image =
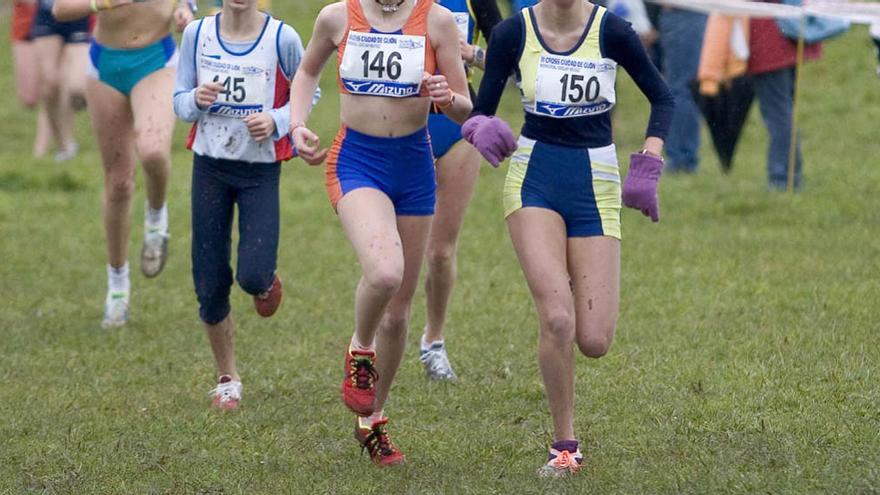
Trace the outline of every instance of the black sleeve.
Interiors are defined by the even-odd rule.
[[[502,19],[496,0],[470,0],[471,5],[474,14],[477,27],[483,35],[486,40],[490,39],[492,31],[496,25],[500,23]]]
[[[516,15],[499,23],[492,32],[489,42],[486,57],[486,69],[482,79],[472,115],[495,115],[508,79],[516,69],[525,42],[524,25],[522,15]]]
[[[625,69],[651,104],[651,111],[646,136],[651,137],[657,137],[665,140],[670,128],[675,106],[674,98],[665,81],[648,56],[638,36],[628,22],[612,14],[607,14],[603,20],[601,49],[605,56],[614,60]]]

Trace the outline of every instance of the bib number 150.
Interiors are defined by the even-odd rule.
[[[562,85],[561,98],[562,103],[570,102],[575,103],[583,101],[594,102],[599,96],[601,88],[599,80],[595,75],[588,79],[582,75],[565,74],[561,77],[560,81]]]
[[[365,79],[370,78],[370,73],[373,72],[377,74],[379,79],[385,79],[387,71],[387,78],[391,80],[396,80],[401,76],[402,68],[401,63],[402,55],[397,51],[392,52],[386,57],[385,52],[380,50],[371,57],[371,52],[367,49],[360,58],[363,62],[363,76]]]

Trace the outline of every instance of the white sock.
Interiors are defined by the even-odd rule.
[[[384,410],[374,412],[372,415],[365,417],[358,417],[360,428],[371,428],[374,423],[384,418]]]
[[[375,352],[375,341],[368,346],[362,345],[358,339],[356,334],[354,334],[351,340],[351,349],[354,350]]]
[[[164,204],[160,209],[153,209],[147,201],[146,206],[146,216],[145,223],[149,226],[162,232],[168,231],[168,214],[167,205]]]
[[[108,283],[108,287],[111,292],[123,292],[127,293],[130,291],[129,268],[128,261],[121,268],[115,268],[108,264],[107,267]]]
[[[444,340],[440,340],[431,342],[426,341],[426,336],[423,334],[421,338],[420,346],[422,351],[426,351],[430,349],[433,344],[438,344],[438,342],[441,346],[444,344]]]

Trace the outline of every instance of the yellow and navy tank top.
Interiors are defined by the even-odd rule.
[[[618,62],[602,54],[601,26],[608,11],[603,7],[595,7],[579,42],[567,52],[557,52],[550,49],[544,42],[532,9],[528,8],[522,10],[525,30],[524,45],[518,63],[520,74],[519,86],[525,111],[531,114],[560,119],[581,117],[602,114],[612,110],[616,100],[615,86]]]

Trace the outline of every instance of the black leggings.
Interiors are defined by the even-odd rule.
[[[192,186],[192,269],[196,292],[200,306],[200,317],[206,323],[212,325],[223,321],[230,312],[229,294],[233,279],[230,265],[231,251],[231,234],[235,203],[239,212],[239,234],[237,280],[243,290],[253,296],[262,293],[270,288],[275,275],[279,237],[279,180],[281,167],[279,163],[245,163],[194,155]]]

